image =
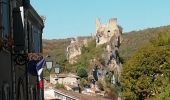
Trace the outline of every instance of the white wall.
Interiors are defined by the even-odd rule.
[[[67,78],[59,78],[58,81],[59,84],[74,85],[77,85],[77,79],[75,78],[69,77],[65,77]]]

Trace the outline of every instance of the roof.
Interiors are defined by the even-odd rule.
[[[54,90],[50,89],[46,90],[44,92],[45,99],[55,99],[54,92]]]
[[[71,73],[67,74],[58,74],[58,78],[64,78],[68,77],[73,78],[80,78],[80,77]]]
[[[110,100],[106,98],[105,98],[101,96],[96,95],[98,96],[92,96],[84,94],[74,92],[65,90],[55,90],[58,91],[67,95],[72,96],[78,99],[79,100]]]
[[[40,16],[32,6],[33,5],[30,5],[28,11],[29,11],[29,15],[33,16],[35,16],[31,18],[35,19],[36,23],[37,24],[41,25],[42,28],[44,28],[44,24],[43,20]]]

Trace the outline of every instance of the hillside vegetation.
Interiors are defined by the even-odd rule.
[[[123,65],[122,80],[123,98],[126,100],[142,100],[146,99],[151,100],[170,100],[170,91],[169,93],[170,85],[169,86],[170,78],[170,72],[169,74],[170,68],[170,28],[169,31],[161,33],[157,37],[150,39],[150,42],[144,45],[140,48],[138,48],[137,52],[135,52],[131,58]]]
[[[121,60],[123,63],[123,70],[121,74],[121,81],[118,87],[115,85],[111,84],[111,77],[105,77],[105,81],[98,81],[99,87],[100,85],[101,90],[108,91],[108,97],[115,97],[119,95],[119,91],[121,91],[121,95],[123,100],[170,100],[170,91],[169,93],[170,85],[169,86],[170,78],[170,73],[169,75],[170,67],[170,26],[162,26],[164,27],[151,28],[143,30],[126,33],[123,34],[123,40],[120,47],[119,51]],[[87,47],[83,46],[82,49],[82,55],[78,56],[77,63],[73,64],[69,64],[66,58],[65,53],[65,48],[69,45],[70,39],[66,39],[64,40],[54,40],[50,41],[48,40],[44,40],[44,54],[48,54],[52,56],[54,62],[62,66],[62,72],[72,72],[76,73],[81,77],[80,84],[82,86],[87,84],[91,81],[88,75],[91,73],[93,67],[92,60],[94,59],[102,66],[107,67],[105,63],[105,59],[103,56],[105,49],[105,44],[100,46],[96,47],[95,39],[90,39]],[[46,73],[48,71],[45,71],[45,75]]]
[[[123,42],[122,42],[119,50],[120,56],[124,59],[129,59],[138,48],[149,42],[150,39],[156,36],[158,36],[158,34],[165,33],[169,30],[170,30],[170,24],[169,26],[165,26],[154,28],[150,28],[143,30],[138,31],[134,31],[126,33],[123,34]]]
[[[84,67],[88,70],[86,71],[90,71],[92,67],[93,66],[89,64],[89,60],[90,60],[93,58],[98,58],[98,60],[100,64],[104,64],[104,60],[100,58],[103,51],[103,47],[94,48],[95,46],[95,41],[89,41],[89,47],[83,47],[82,50],[83,53],[82,54],[79,58],[77,63],[73,65],[70,65],[67,60],[66,58],[65,51],[70,42],[71,38],[67,38],[69,39],[61,39],[47,40],[43,40],[43,56],[50,55],[53,60],[54,64],[59,64],[61,67],[61,72],[65,72],[63,73],[70,72],[76,72],[79,66],[80,67]],[[136,50],[146,44],[149,43],[149,40],[159,35],[160,34],[168,32],[169,29],[170,31],[170,25],[168,26],[164,26],[155,28],[151,28],[143,30],[137,31],[133,31],[128,33],[124,33],[123,36],[123,40],[122,42],[119,51],[121,60],[124,64],[128,59],[130,59]],[[49,75],[49,73],[45,68],[44,74],[45,76]],[[91,37],[79,37],[79,39],[89,38]],[[52,74],[54,71],[54,69],[52,69]]]
[[[143,45],[149,42],[150,39],[156,36],[161,33],[167,32],[170,28],[170,24],[169,26],[164,26],[155,28],[151,28],[143,30],[138,31],[134,31],[126,33],[123,34],[123,40],[120,47],[119,52],[121,57],[125,60],[131,57],[136,50]],[[55,62],[59,63],[59,64],[63,65],[63,62],[64,64],[66,59],[65,52],[66,48],[69,44],[71,39],[69,37],[68,39],[48,40],[43,40],[43,54],[46,55],[48,55],[47,54],[52,56]],[[80,38],[83,39],[83,38],[84,37]]]

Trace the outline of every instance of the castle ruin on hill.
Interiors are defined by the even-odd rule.
[[[105,66],[107,66],[109,70],[109,71],[113,73],[113,77],[115,77],[115,82],[112,83],[119,82],[119,78],[121,70],[121,64],[118,51],[122,40],[122,29],[117,23],[117,19],[115,18],[113,18],[109,20],[107,24],[101,24],[100,20],[98,19],[96,19],[96,31],[95,36],[96,42],[96,46],[99,46],[104,44],[106,46],[105,48],[105,52],[102,53],[105,54],[105,59],[106,63]],[[81,51],[82,45],[83,45],[87,44],[87,40],[84,42],[77,39],[72,39],[69,46],[67,48],[66,55],[67,53],[67,58],[70,64],[76,63],[76,62],[78,55],[81,55]]]
[[[108,66],[109,70],[113,73],[113,76],[115,80],[113,80],[113,83],[120,82],[119,77],[120,77],[120,73],[122,68],[121,69],[121,64],[118,51],[122,40],[122,29],[117,23],[117,19],[115,18],[111,18],[108,22],[107,24],[101,24],[100,20],[98,19],[96,19],[96,46],[98,46],[104,44],[106,45],[105,49],[106,53],[105,52],[106,65],[104,66]]]
[[[111,42],[115,44],[117,41],[121,42],[122,38],[121,40],[122,29],[117,23],[117,19],[115,18],[110,19],[108,23],[106,24],[101,24],[100,20],[97,18],[96,21],[96,45],[100,45],[102,44]]]

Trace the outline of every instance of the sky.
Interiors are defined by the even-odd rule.
[[[123,31],[126,32],[135,31],[144,29],[149,28],[162,26],[166,25],[170,25],[170,0],[30,0],[32,5],[39,14],[39,15],[47,17],[46,18],[44,31],[43,29],[43,38],[46,39],[60,39],[72,37],[83,36],[89,36],[93,33],[95,33],[95,22],[96,18],[99,18],[102,23],[105,24],[111,18],[117,18],[118,22],[119,25],[123,27]]]

